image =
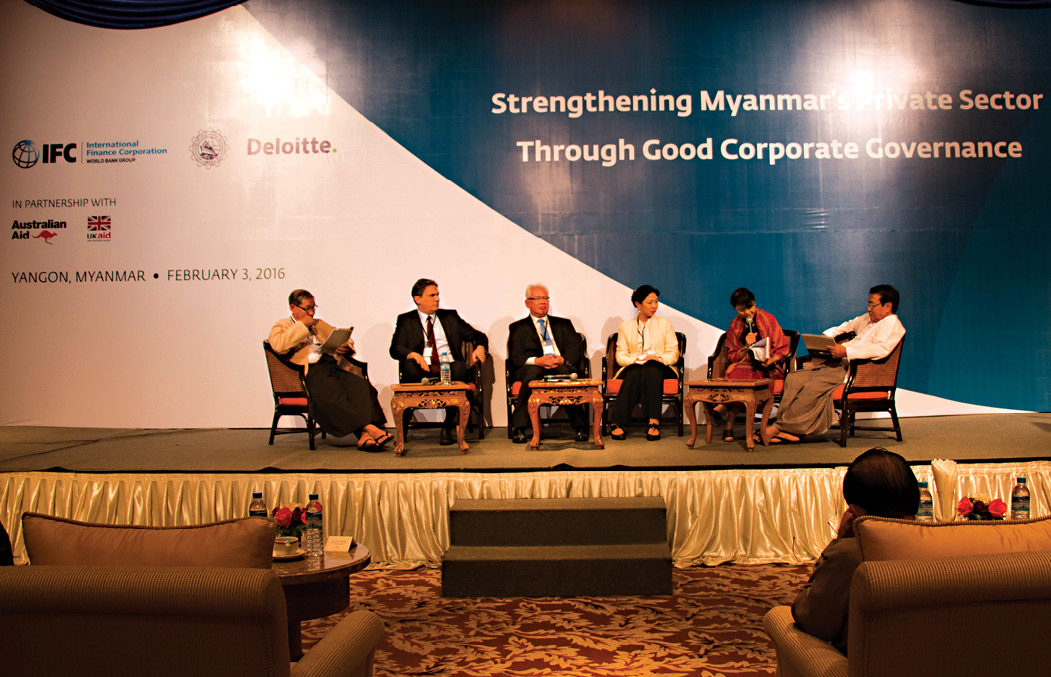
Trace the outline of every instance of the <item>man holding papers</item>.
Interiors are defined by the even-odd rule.
[[[879,285],[870,289],[866,313],[823,332],[825,336],[834,337],[854,333],[854,338],[829,348],[830,357],[826,360],[809,362],[805,368],[789,373],[786,378],[777,423],[767,429],[774,443],[797,442],[803,436],[819,434],[828,430],[835,420],[833,397],[835,389],[844,382],[848,373],[847,366],[850,359],[879,359],[887,356],[898,344],[906,332],[896,313],[900,295],[891,285]]]
[[[276,353],[287,354],[291,362],[304,367],[306,385],[311,397],[314,416],[322,430],[337,438],[353,433],[359,437],[358,449],[370,451],[378,450],[393,436],[382,429],[386,421],[374,389],[362,378],[345,370],[346,358],[354,353],[353,341],[349,337],[349,330],[335,330],[331,325],[314,317],[317,309],[313,295],[308,290],[296,289],[289,295],[289,306],[292,316],[278,320],[271,329],[268,341]],[[336,331],[346,333],[346,342],[328,341]]]

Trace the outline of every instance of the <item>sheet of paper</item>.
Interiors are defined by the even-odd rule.
[[[340,328],[334,329],[326,341],[320,347],[320,352],[327,354],[331,354],[335,353],[336,349],[348,341],[353,330],[353,326],[349,328]]]

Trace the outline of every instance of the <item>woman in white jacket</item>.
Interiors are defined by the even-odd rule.
[[[611,405],[609,415],[612,422],[611,437],[616,440],[625,440],[627,424],[636,405],[641,405],[643,414],[648,420],[647,441],[660,439],[659,421],[664,378],[678,378],[674,366],[679,360],[678,339],[670,321],[662,317],[654,317],[659,305],[659,290],[649,285],[643,285],[633,292],[631,299],[638,311],[636,318],[622,322],[619,326],[615,357],[620,368],[613,378],[623,380],[616,399]]]

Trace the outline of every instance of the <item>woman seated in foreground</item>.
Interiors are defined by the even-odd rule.
[[[834,539],[819,556],[809,580],[798,595],[792,606],[792,615],[797,625],[806,632],[831,643],[843,654],[847,654],[849,595],[852,578],[861,561],[853,530],[853,523],[856,518],[867,515],[914,520],[920,500],[918,481],[903,457],[881,448],[873,448],[861,454],[848,467],[843,480],[843,494],[848,507],[841,519]]]
[[[660,439],[659,420],[662,405],[663,379],[678,377],[674,366],[679,360],[678,339],[670,321],[665,318],[654,317],[658,308],[659,290],[649,285],[643,285],[633,292],[631,299],[638,312],[636,318],[619,324],[615,358],[620,368],[612,378],[623,380],[619,393],[610,407],[609,416],[612,422],[611,437],[615,440],[625,440],[627,424],[636,405],[641,404],[644,417],[648,418],[647,440],[651,441]]]
[[[789,356],[790,344],[774,315],[756,307],[754,294],[743,286],[732,293],[730,303],[737,313],[727,332],[726,345],[728,364],[724,377],[731,380],[784,379],[786,370],[786,361]],[[713,409],[722,420],[724,428],[723,440],[730,442],[734,441],[733,426],[736,410],[744,406],[719,404]],[[767,357],[760,359],[753,353],[751,346],[764,339],[768,339]]]

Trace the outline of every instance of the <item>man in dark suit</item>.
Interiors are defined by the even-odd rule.
[[[513,414],[513,421],[509,422],[513,427],[512,442],[519,444],[526,442],[525,426],[529,423],[528,402],[531,392],[528,383],[548,375],[566,375],[577,372],[583,357],[578,335],[571,321],[567,319],[548,315],[550,301],[548,289],[543,284],[533,284],[526,288],[525,306],[530,310],[530,316],[509,325],[509,370],[514,380],[521,383]],[[567,412],[578,441],[588,441],[587,425],[583,406],[568,406]]]
[[[451,358],[451,377],[453,381],[474,382],[474,369],[471,365],[484,363],[488,353],[488,337],[461,318],[455,310],[439,310],[440,299],[437,282],[425,278],[416,281],[412,288],[412,298],[418,309],[398,316],[389,352],[390,356],[400,363],[401,383],[417,383],[426,378],[436,382],[440,377],[440,359],[444,352]],[[452,432],[458,418],[458,408],[449,407],[440,438],[441,445],[453,444]],[[464,341],[474,343],[475,347],[471,355],[465,356],[462,350]]]

